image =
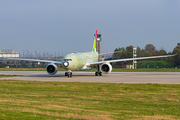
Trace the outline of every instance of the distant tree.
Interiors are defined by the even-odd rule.
[[[167,53],[166,51],[165,51],[163,47],[159,50],[156,50],[155,46],[152,44],[147,44],[145,47],[145,49],[141,49],[140,47],[137,47],[137,57],[141,57],[156,56],[167,55]],[[113,59],[119,59],[132,58],[133,56],[133,46],[131,45],[124,48],[125,47],[119,48],[117,48],[113,51],[116,52],[117,52],[119,53],[115,53],[113,56]],[[159,59],[165,60],[167,61],[170,67],[174,66],[175,63],[176,66],[180,66],[180,47],[175,47],[173,53],[173,54],[178,53],[178,55],[174,57],[162,58],[156,59],[158,58],[154,59],[150,59],[153,60],[161,60]],[[123,67],[124,62],[120,62],[116,63],[113,63],[113,65],[121,66]],[[126,61],[125,63],[127,63],[125,64],[129,63],[133,61]],[[170,53],[168,53],[168,54],[172,54]],[[117,51],[122,51],[120,52]],[[140,59],[139,61],[141,61]]]
[[[163,49],[162,49],[158,51],[158,55],[167,55],[167,52]]]
[[[115,52],[113,55],[113,59],[120,59],[121,55],[121,51],[120,53],[121,49],[122,48],[117,48],[113,51]]]
[[[144,57],[143,49],[142,51],[141,48],[137,46],[137,56],[140,57]]]
[[[121,51],[121,59],[122,59],[126,58],[126,50],[123,46],[121,49],[122,53]]]
[[[8,64],[12,63],[10,61],[6,61],[6,64],[10,65]]]
[[[131,45],[126,47],[126,51],[125,51],[123,56],[125,57],[123,58],[132,58],[133,54],[133,46]]]
[[[145,54],[148,56],[153,56],[155,53],[156,49],[154,45],[152,44],[147,44],[145,47]]]
[[[145,46],[145,50],[149,52],[154,51],[156,50],[155,46],[152,44],[148,44]]]
[[[111,59],[121,59],[122,55],[123,50],[124,52],[123,48],[117,48],[113,51],[116,53],[113,54],[113,58]],[[112,63],[113,67],[115,64],[115,66],[118,65],[119,67],[120,63],[118,62],[116,63]]]
[[[128,45],[125,49],[124,47],[121,48],[117,48],[113,51],[116,52],[115,54],[114,52],[113,59],[119,59],[132,58],[133,56],[133,47],[131,44],[129,47]],[[113,65],[117,66],[117,65],[121,67],[123,67],[124,63],[123,61],[121,62],[113,63]],[[129,61],[126,61],[127,64]]]
[[[174,58],[175,57],[170,57],[166,58],[166,60],[169,65],[169,67],[175,67]],[[168,53],[170,55],[173,53]]]
[[[163,46],[160,50],[156,50],[154,53],[155,56],[158,56],[167,55],[167,53],[164,49]],[[167,58],[157,58],[159,59],[155,59],[158,60],[165,60]]]
[[[176,47],[175,49],[174,47],[173,54],[177,54],[176,53],[178,54],[172,58],[174,58],[173,63],[174,61],[175,66],[180,66],[180,48]]]

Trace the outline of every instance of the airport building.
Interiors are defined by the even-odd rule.
[[[0,56],[1,58],[10,57],[19,57],[20,52],[19,54],[19,52],[15,52],[14,49],[3,49],[5,50],[0,50]]]

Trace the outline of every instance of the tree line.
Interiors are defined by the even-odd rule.
[[[162,60],[167,62],[169,65],[169,67],[180,67],[180,44],[179,44],[174,48],[172,54],[171,52],[167,53],[162,47],[160,50],[157,50],[155,46],[152,44],[147,44],[144,49],[142,49],[139,47],[136,48],[136,53],[137,57],[143,57],[154,56],[158,56],[174,54],[178,53],[177,54],[177,55],[173,57],[164,58],[152,59],[150,60],[153,61]],[[119,59],[132,58],[133,56],[133,47],[131,44],[130,46],[118,48],[117,48],[113,51],[115,52],[112,59]],[[128,61],[124,63],[123,62],[121,63],[114,63],[114,65],[119,66],[124,66],[122,65],[130,63],[133,61]],[[137,60],[140,61],[142,60]]]

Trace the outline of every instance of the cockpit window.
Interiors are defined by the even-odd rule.
[[[67,61],[72,61],[72,59],[64,59],[64,61],[69,62]]]

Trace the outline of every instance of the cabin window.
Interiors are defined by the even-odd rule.
[[[69,62],[67,61],[72,61],[72,59],[64,59],[64,61]]]

